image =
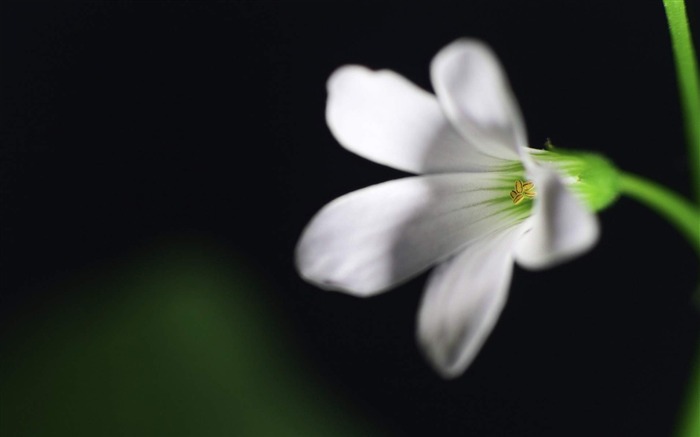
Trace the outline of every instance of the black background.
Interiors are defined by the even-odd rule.
[[[586,256],[553,270],[533,274],[516,268],[509,302],[493,334],[471,368],[459,380],[443,381],[427,366],[414,342],[414,318],[426,275],[369,301],[321,291],[300,280],[293,269],[293,248],[304,225],[320,207],[340,194],[405,175],[360,158],[339,147],[324,123],[325,81],[334,69],[348,62],[395,70],[426,89],[430,89],[428,66],[433,54],[453,40],[466,35],[487,41],[500,57],[522,109],[532,145],[540,145],[549,137],[558,146],[600,151],[626,170],[646,175],[690,197],[691,187],[669,38],[661,1],[539,2],[465,1],[434,5],[322,3],[141,3],[3,4],[0,25],[2,106],[0,158],[2,315],[4,332],[10,332],[17,316],[30,317],[51,283],[102,261],[119,258],[152,240],[187,235],[208,239],[241,255],[280,291],[273,297],[291,318],[305,354],[332,388],[352,400],[361,410],[400,435],[670,435],[681,402],[700,323],[689,303],[698,278],[697,259],[690,247],[669,224],[631,200],[623,199],[600,214],[603,231],[599,245]],[[697,9],[690,8],[691,23],[697,31]]]

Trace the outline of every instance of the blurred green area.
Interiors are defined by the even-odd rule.
[[[313,373],[296,350],[284,320],[267,301],[273,295],[236,260],[204,244],[168,244],[146,250],[132,259],[86,271],[49,293],[43,303],[12,324],[3,337],[0,391],[0,436],[332,436],[376,434],[376,429]]]

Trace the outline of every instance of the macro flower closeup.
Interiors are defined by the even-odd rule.
[[[492,51],[481,42],[462,38],[442,49],[432,61],[430,73],[435,95],[421,89],[399,75],[388,70],[373,71],[358,65],[342,66],[328,79],[327,124],[338,142],[348,150],[375,162],[415,175],[361,189],[334,200],[319,211],[304,230],[296,249],[296,265],[303,278],[319,287],[365,297],[386,291],[432,268],[417,317],[417,339],[429,362],[445,378],[458,376],[470,365],[494,326],[505,303],[515,263],[526,269],[539,270],[568,260],[592,248],[598,237],[598,223],[592,211],[599,208],[587,197],[586,178],[574,158],[562,157],[553,152],[528,148],[524,122],[502,68]]]

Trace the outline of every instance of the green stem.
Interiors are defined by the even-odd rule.
[[[682,108],[684,118],[686,139],[688,144],[691,166],[693,189],[700,206],[700,82],[693,45],[683,0],[663,0],[670,31]],[[671,197],[666,201],[651,200],[642,195],[641,199],[637,197],[639,185],[637,178],[631,177],[622,185],[631,185],[631,194],[644,202],[649,206],[656,205],[660,213],[658,206],[670,203],[674,205],[669,209],[663,209],[666,213],[661,212],[685,233],[700,255],[700,220],[698,220],[698,207],[693,207],[681,198]],[[677,433],[678,437],[696,437],[700,435],[700,349],[697,349],[688,392]],[[663,197],[660,195],[654,195],[650,197]],[[693,210],[696,216],[693,220]],[[643,189],[644,181],[640,184]],[[696,297],[700,293],[699,288]]]
[[[685,124],[685,129],[689,150],[689,155],[696,198],[700,203],[700,82],[695,54],[685,8],[684,0],[663,0],[669,26],[675,62],[678,83]]]
[[[680,437],[695,437],[700,436],[700,344],[696,351],[696,355],[691,370],[691,379],[689,383],[690,390],[686,394],[686,398],[684,401],[683,411],[681,411],[681,420],[676,434]]]
[[[621,193],[633,198],[654,210],[667,219],[686,237],[700,256],[700,209],[678,194],[654,182],[626,172],[619,172],[619,188]]]

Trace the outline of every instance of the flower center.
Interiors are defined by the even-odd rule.
[[[510,196],[512,200],[513,204],[518,204],[522,202],[525,198],[531,199],[535,197],[536,193],[534,190],[534,183],[530,181],[523,181],[519,179],[515,181],[515,189],[510,192]]]

